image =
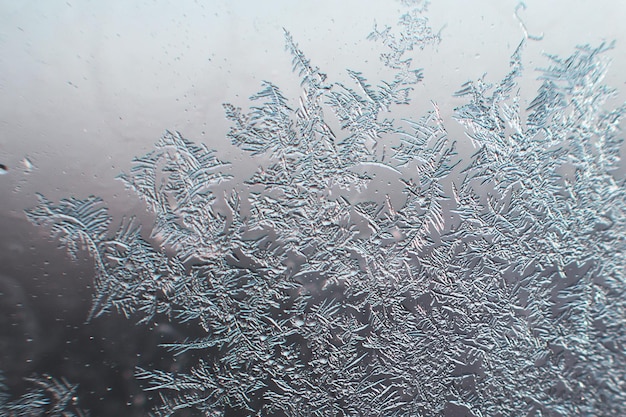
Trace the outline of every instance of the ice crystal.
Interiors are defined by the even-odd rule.
[[[77,406],[76,385],[72,385],[64,380],[58,380],[48,375],[44,375],[38,377],[26,378],[26,382],[30,384],[28,391],[15,399],[10,399],[3,382],[3,378],[0,373],[0,415],[8,417],[36,417],[40,416],[61,417],[85,417],[89,415]]]
[[[155,415],[170,416],[182,409],[195,409],[208,416],[235,409],[246,415],[323,416],[372,416],[621,415],[626,413],[626,293],[626,185],[613,174],[619,166],[620,124],[625,107],[609,108],[614,91],[602,84],[611,45],[581,46],[569,57],[549,56],[550,65],[538,73],[542,84],[526,110],[521,107],[517,81],[523,74],[522,54],[528,34],[512,55],[510,71],[501,82],[470,81],[454,94],[468,99],[454,114],[478,150],[468,161],[458,157],[437,105],[421,118],[399,122],[385,117],[395,106],[410,102],[410,87],[423,77],[404,54],[439,40],[418,10],[401,17],[402,34],[392,35],[390,27],[371,34],[392,51],[382,55],[382,62],[396,72],[393,80],[372,86],[361,72],[350,70],[351,85],[330,82],[285,31],[286,45],[303,90],[296,106],[272,82],[263,82],[248,111],[225,103],[231,143],[252,155],[265,155],[269,162],[248,179],[245,189],[229,188],[229,165],[204,145],[195,144],[176,132],[166,132],[151,153],[134,159],[133,168],[119,178],[143,200],[156,217],[151,237],[161,237],[161,249],[144,240],[134,219],[125,220],[115,233],[109,233],[111,219],[99,198],[62,200],[58,205],[43,198],[27,215],[34,224],[47,226],[73,257],[84,248],[96,260],[94,316],[113,310],[146,323],[163,314],[173,321],[199,323],[205,337],[166,345],[175,353],[197,351],[201,359],[184,373],[139,368],[136,376],[163,397]],[[372,197],[380,172],[401,186],[403,196]],[[377,144],[392,141],[392,155],[386,155]],[[336,117],[341,131],[332,130],[329,118]]]

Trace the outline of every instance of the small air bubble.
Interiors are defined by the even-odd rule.
[[[31,173],[35,168],[34,164],[32,162],[28,157],[24,157],[21,162],[24,168],[24,172],[27,173]]]

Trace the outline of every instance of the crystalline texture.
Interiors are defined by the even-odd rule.
[[[626,244],[626,185],[613,176],[622,142],[619,126],[625,107],[606,108],[613,91],[600,83],[607,69],[606,45],[580,47],[567,59],[550,56],[550,67],[540,71],[541,87],[527,109],[521,109],[516,80],[522,76],[522,41],[512,56],[510,74],[491,86],[483,79],[466,83],[455,95],[469,98],[454,114],[478,149],[467,162],[458,157],[437,106],[419,119],[397,122],[383,117],[397,105],[409,103],[410,85],[421,81],[421,74],[403,54],[438,40],[421,15],[416,11],[402,17],[403,34],[393,36],[390,27],[371,35],[392,50],[381,57],[396,73],[394,80],[373,87],[362,73],[349,70],[352,86],[334,83],[308,60],[287,31],[286,44],[303,89],[298,105],[293,105],[274,83],[264,81],[248,112],[225,103],[226,116],[233,124],[227,136],[235,146],[271,161],[248,179],[247,188],[217,192],[230,179],[229,166],[208,149],[168,131],[149,154],[135,159],[131,172],[120,177],[157,215],[152,233],[176,254],[170,257],[144,240],[132,218],[109,235],[110,219],[98,198],[63,200],[57,205],[41,197],[39,205],[26,213],[33,223],[46,226],[73,257],[84,247],[96,261],[94,316],[114,310],[148,323],[162,313],[179,322],[196,321],[206,336],[166,346],[175,352],[198,351],[201,359],[184,373],[139,369],[136,376],[164,398],[155,415],[169,416],[189,407],[209,415],[233,409],[249,415],[324,416],[577,415],[620,415],[626,413],[625,290]],[[373,198],[367,191],[376,186],[381,169],[402,187],[403,199]],[[394,137],[393,154],[387,157],[376,144]],[[334,133],[327,121],[335,115],[342,130]]]
[[[88,413],[78,407],[76,393],[77,386],[69,384],[66,380],[58,380],[48,375],[44,375],[25,379],[30,385],[28,391],[17,398],[11,399],[7,393],[3,381],[3,377],[0,373],[0,415],[8,417],[36,417],[40,416],[61,417],[88,417]]]

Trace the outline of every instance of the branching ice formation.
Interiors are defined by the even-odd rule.
[[[151,235],[163,241],[158,249],[143,239],[134,219],[126,220],[113,235],[108,232],[112,220],[98,198],[63,200],[57,205],[43,198],[27,215],[34,224],[47,226],[73,257],[84,247],[96,261],[95,296],[91,318],[113,310],[147,323],[162,314],[178,322],[198,322],[206,336],[166,346],[174,352],[200,351],[202,359],[185,373],[139,369],[136,376],[163,396],[155,415],[170,416],[182,409],[195,409],[207,416],[235,410],[246,415],[325,416],[519,416],[626,415],[626,184],[615,176],[622,141],[620,123],[626,107],[608,107],[615,91],[603,85],[609,45],[579,47],[568,59],[549,55],[550,65],[540,71],[541,88],[526,110],[521,108],[516,82],[522,75],[523,40],[512,56],[510,73],[492,86],[483,79],[466,83],[455,95],[468,99],[454,114],[478,149],[469,161],[460,161],[437,106],[421,118],[399,123],[384,116],[397,105],[410,103],[410,88],[423,77],[405,53],[439,40],[422,15],[415,11],[401,18],[402,35],[376,29],[371,33],[392,51],[382,55],[383,63],[396,71],[395,79],[372,87],[362,73],[349,71],[353,86],[333,83],[301,51],[288,31],[285,42],[303,90],[296,106],[272,82],[264,82],[249,111],[224,104],[232,143],[253,155],[264,154],[271,162],[248,179],[246,190],[218,191],[230,179],[229,166],[203,145],[194,144],[179,133],[167,132],[149,154],[134,159],[132,171],[119,177],[144,200],[157,219]],[[403,203],[372,196],[380,168],[402,185]],[[381,156],[378,142],[395,140],[392,157]],[[334,132],[327,121],[335,115],[342,131]]]
[[[77,386],[69,384],[67,381],[55,379],[48,375],[44,375],[40,377],[26,378],[26,381],[30,383],[31,387],[28,392],[13,400],[9,396],[4,385],[4,378],[0,374],[0,415],[8,417],[38,417],[42,416],[57,417],[87,417],[88,415],[85,411],[78,408],[76,393]]]

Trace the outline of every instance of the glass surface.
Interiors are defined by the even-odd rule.
[[[517,416],[626,415],[626,191],[624,151],[626,3],[571,1],[347,1],[17,1],[0,0],[0,122],[0,373],[0,415],[183,416]]]

